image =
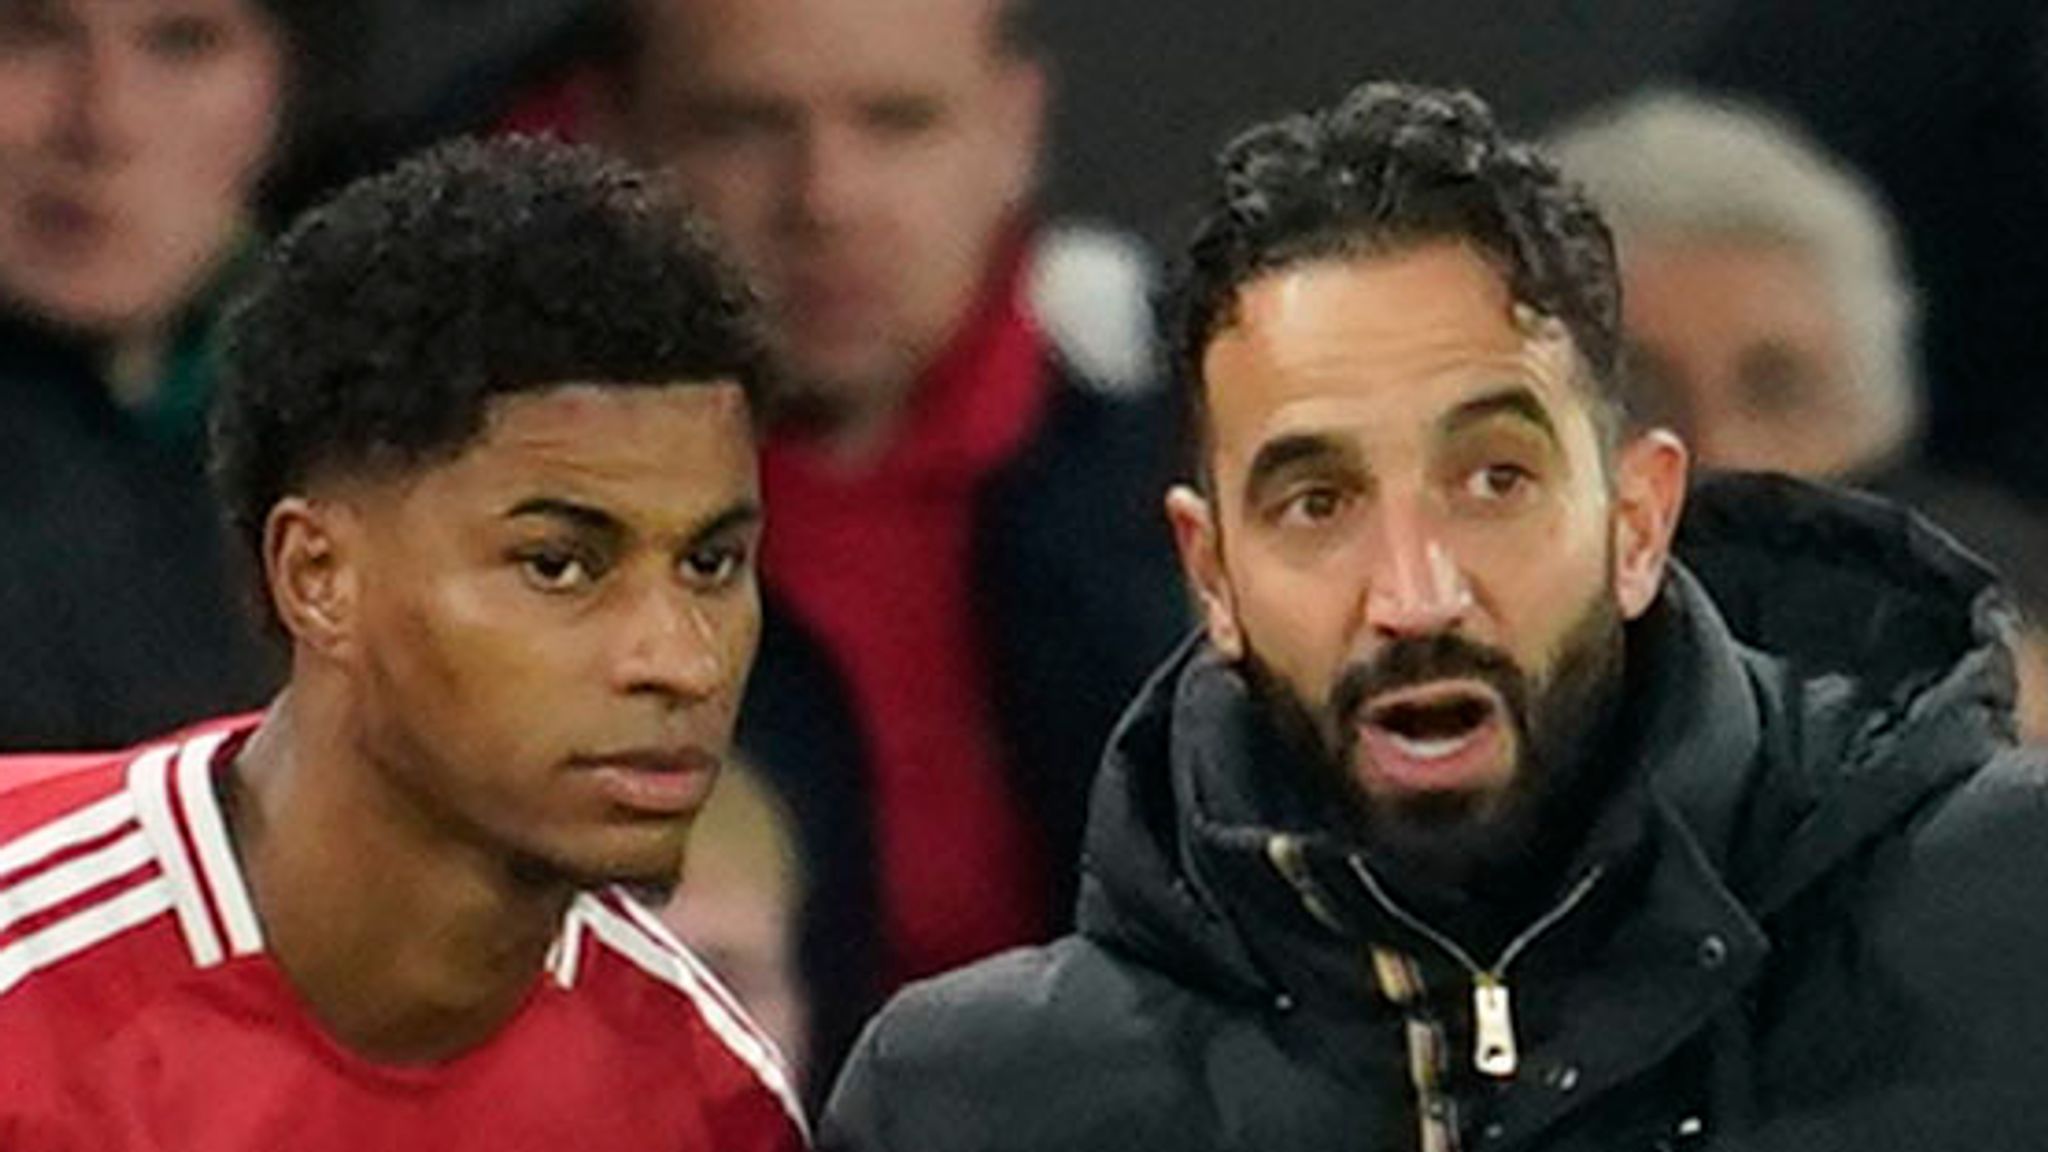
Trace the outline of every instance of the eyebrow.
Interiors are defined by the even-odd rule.
[[[519,502],[505,513],[505,519],[540,517],[565,521],[582,530],[597,533],[617,540],[628,535],[627,526],[615,516],[597,507],[557,497],[534,497]],[[727,507],[690,531],[688,539],[690,546],[756,525],[763,520],[763,511],[757,499],[743,499]]]
[[[580,529],[616,537],[625,534],[625,525],[611,514],[599,508],[569,500],[553,497],[533,497],[521,501],[504,513],[504,519],[518,519],[536,517],[565,521]]]
[[[1518,420],[1534,427],[1555,446],[1562,444],[1556,427],[1547,410],[1532,390],[1523,385],[1511,385],[1459,404],[1439,419],[1439,434],[1449,436],[1486,421],[1502,417]]]
[[[1353,454],[1351,449],[1331,436],[1320,433],[1307,432],[1281,435],[1260,445],[1248,469],[1243,488],[1246,499],[1252,499],[1279,474],[1299,464],[1349,458]]]
[[[694,545],[759,525],[763,519],[763,512],[758,500],[747,499],[736,503],[723,510],[690,534],[690,543]]]

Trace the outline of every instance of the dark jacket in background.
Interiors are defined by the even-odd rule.
[[[1903,512],[1781,481],[1734,479],[1699,494],[1684,531],[1687,563],[1630,635],[1629,690],[1618,736],[1626,779],[1599,812],[1551,912],[1502,976],[1512,994],[1520,1069],[1505,1081],[1475,1071],[1471,973],[1376,894],[1317,805],[1290,787],[1284,751],[1234,671],[1197,644],[1164,669],[1118,734],[1092,809],[1078,935],[912,987],[865,1034],[831,1103],[822,1146],[858,1150],[1319,1149],[2030,1148],[2048,1145],[2048,1093],[2039,1090],[2048,1028],[2048,787],[2041,764],[2011,750],[2003,601],[1985,573]]]
[[[1164,391],[1116,394],[1087,379],[1054,351],[1048,412],[1029,443],[982,491],[975,530],[974,591],[985,634],[1011,789],[1049,864],[1049,909],[1072,909],[1090,783],[1115,722],[1143,680],[1185,630],[1190,618],[1162,508],[1176,426]],[[812,1088],[819,1099],[859,1029],[884,999],[879,886],[863,732],[831,657],[771,598],[743,716],[739,745],[792,808],[809,873],[798,958],[810,1004]]]
[[[0,313],[0,750],[117,748],[213,715],[260,705],[276,682],[273,660],[256,636],[250,604],[205,474],[203,398],[210,385],[206,319],[188,322],[172,355],[188,386],[174,391],[180,403],[158,412],[125,411],[110,397],[94,348]]]

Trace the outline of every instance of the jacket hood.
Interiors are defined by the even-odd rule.
[[[1729,476],[1702,483],[1690,498],[1667,586],[1649,612],[1629,626],[1628,721],[1614,748],[1628,763],[1610,807],[1588,826],[1589,839],[1628,825],[1679,838],[1748,916],[1766,918],[1876,835],[1896,826],[2012,742],[2013,671],[2003,641],[2014,619],[1989,570],[1926,521],[1881,501],[1779,477]],[[1096,784],[1084,856],[1079,921],[1085,934],[1216,994],[1251,999],[1272,994],[1260,953],[1273,921],[1245,889],[1246,864],[1284,837],[1331,838],[1331,813],[1286,766],[1293,763],[1236,671],[1195,636],[1154,675],[1120,725]]]

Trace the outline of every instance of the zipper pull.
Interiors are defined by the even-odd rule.
[[[1480,1073],[1497,1078],[1512,1078],[1518,1069],[1518,1056],[1513,1026],[1509,988],[1492,974],[1482,973],[1474,977],[1475,1043],[1474,1064]]]

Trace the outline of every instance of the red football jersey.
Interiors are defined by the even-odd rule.
[[[0,758],[0,1148],[18,1152],[49,1149],[346,1152],[406,1149],[560,1152],[580,1148],[783,1152],[804,1147],[802,1117],[775,1049],[701,963],[623,892],[591,892],[577,898],[527,1001],[491,1041],[438,1065],[382,1066],[348,1051],[324,1032],[270,957],[217,802],[213,777],[254,725],[244,717],[134,752],[100,757]]]

